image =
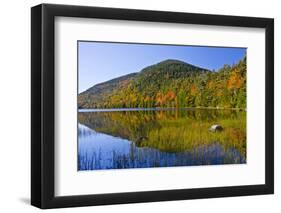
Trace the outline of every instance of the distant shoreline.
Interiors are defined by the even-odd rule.
[[[148,108],[99,108],[95,109],[83,108],[78,109],[78,112],[112,112],[129,111],[154,111],[173,110],[194,110],[199,109],[218,110],[229,110],[244,111],[248,111],[244,108],[234,108],[216,107],[203,107],[200,106],[196,107],[184,107],[180,108],[172,107],[160,108],[162,107]]]

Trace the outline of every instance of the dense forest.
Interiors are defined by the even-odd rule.
[[[154,65],[145,68],[139,72],[119,77],[106,82],[95,85],[87,90],[78,95],[78,108],[117,108],[158,107],[173,107],[177,108],[190,107],[206,107],[229,108],[246,108],[246,56],[234,65],[225,65],[216,71],[212,71],[205,69],[177,60],[166,60]]]

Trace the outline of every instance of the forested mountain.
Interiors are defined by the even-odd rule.
[[[124,108],[147,107],[212,107],[235,108],[246,108],[246,57],[233,66],[227,65],[216,71],[211,71],[177,60],[166,60],[151,66],[145,68],[139,72],[123,76],[95,85],[84,92],[78,94],[78,108]]]

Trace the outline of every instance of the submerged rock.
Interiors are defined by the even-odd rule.
[[[218,124],[216,124],[212,125],[209,129],[209,131],[214,132],[219,132],[223,130],[223,127],[222,126]]]

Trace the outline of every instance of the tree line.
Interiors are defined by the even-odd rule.
[[[171,107],[175,108],[194,107],[206,107],[229,108],[246,108],[246,56],[234,65],[225,65],[220,69],[216,71],[206,71],[184,63],[178,63],[170,61],[165,63],[161,63],[150,67],[144,70],[134,77],[127,80],[122,80],[112,89],[110,93],[103,93],[100,90],[100,94],[86,93],[78,96],[78,104],[80,108],[132,108]],[[96,99],[94,95],[99,95],[100,99]]]

